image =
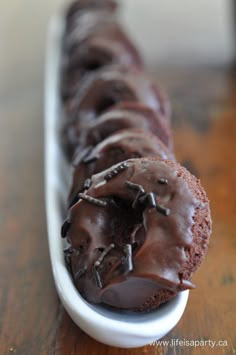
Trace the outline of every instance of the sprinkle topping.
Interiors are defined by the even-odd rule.
[[[168,180],[164,178],[160,178],[159,180],[158,178],[158,183],[160,184],[167,185],[168,184]]]
[[[112,243],[105,249],[104,250],[94,264],[95,267],[101,266],[100,265],[104,259],[107,254],[114,248],[115,248],[115,244],[113,243]]]
[[[101,288],[103,287],[100,275],[95,265],[92,267],[92,268],[94,276],[96,281],[97,287]]]
[[[157,204],[156,206],[156,210],[166,216],[169,216],[171,211],[169,210],[171,209],[169,209]]]
[[[124,250],[125,256],[123,259],[124,265],[125,263],[126,270],[125,272],[127,273],[133,270],[132,255],[132,248],[131,244],[127,244],[124,246]]]
[[[135,191],[138,191],[132,205],[132,208],[136,208],[138,204],[138,203],[145,204],[147,207],[152,208],[156,208],[156,211],[163,214],[163,215],[168,216],[170,213],[170,209],[164,207],[159,204],[158,204],[156,196],[153,192],[146,193],[142,185],[136,184],[129,181],[124,182],[127,186],[127,187]],[[164,179],[164,183],[166,184],[167,179]],[[163,183],[163,179],[161,179],[161,183]]]
[[[128,167],[127,163],[124,162],[122,163],[107,174],[104,177],[105,180],[108,181],[115,177],[116,176]]]
[[[143,192],[141,193],[145,193],[145,191],[142,185],[136,184],[129,181],[126,181],[125,183],[127,186],[128,187],[133,190]]]
[[[92,184],[92,180],[89,178],[87,178],[84,183],[83,188],[84,189],[86,190],[90,188]]]
[[[74,277],[76,282],[78,280],[86,273],[86,268],[85,267],[80,269],[79,269],[77,273],[76,273]]]
[[[79,198],[84,200],[92,204],[96,205],[100,207],[105,207],[109,204],[106,201],[100,200],[92,197],[84,193],[79,193],[78,196]]]

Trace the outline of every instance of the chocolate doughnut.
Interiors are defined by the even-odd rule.
[[[194,288],[191,278],[205,256],[211,231],[211,223],[208,199],[198,180],[176,162],[154,158],[144,158],[127,160],[91,177],[85,191],[79,194],[79,201],[69,210],[67,219],[62,228],[62,236],[67,238],[70,246],[65,252],[67,263],[71,270],[74,282],[82,296],[88,301],[94,303],[99,303],[121,309],[126,309],[138,311],[149,311],[175,296],[178,291]]]
[[[168,101],[161,89],[149,79],[149,77],[140,71],[129,69],[104,69],[81,83],[80,87],[72,99],[67,101],[66,110],[68,118],[82,124],[95,120],[100,115],[113,106],[121,102],[139,102],[151,108],[155,111],[169,119],[170,113],[170,106]]]
[[[94,146],[106,138],[120,130],[127,129],[140,129],[151,132],[159,138],[167,147],[171,152],[173,149],[173,142],[172,135],[168,121],[159,114],[148,107],[136,102],[135,103],[118,104],[100,116],[94,121],[90,122],[87,124],[81,125],[76,121],[65,125],[62,132],[64,147],[67,153],[68,158],[70,159],[74,153],[75,149],[79,147],[82,149],[89,146]]]
[[[174,157],[163,143],[154,135],[141,130],[130,129],[128,130],[120,131],[113,135],[112,135],[105,139],[95,147],[87,148],[83,151],[79,149],[77,154],[75,154],[74,165],[73,180],[71,190],[69,194],[69,205],[70,205],[76,202],[78,198],[77,196],[79,192],[83,190],[83,185],[85,180],[93,175],[106,169],[115,164],[131,158],[138,158],[148,156],[156,156],[163,159],[174,159]]]
[[[103,21],[99,26],[97,25],[95,30],[91,31],[86,30],[82,31],[80,25],[79,27],[80,31],[71,34],[65,43],[67,47],[63,62],[62,75],[62,98],[65,100],[73,96],[82,79],[87,75],[92,74],[104,67],[109,66],[120,66],[126,68],[133,67],[142,68],[143,64],[141,59],[136,49],[128,38],[124,33],[119,25],[108,20],[108,23]],[[91,20],[87,23],[91,24]]]

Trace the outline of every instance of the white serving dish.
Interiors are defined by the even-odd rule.
[[[76,289],[68,272],[64,261],[62,240],[60,236],[61,225],[65,216],[63,210],[66,203],[66,199],[70,180],[70,170],[62,154],[59,142],[58,129],[61,111],[58,91],[61,37],[63,30],[63,21],[61,17],[56,17],[50,22],[47,52],[46,71],[45,102],[45,188],[46,211],[48,228],[48,237],[51,262],[54,279],[58,294],[66,310],[77,325],[84,331],[92,337],[101,342],[113,346],[122,347],[126,348],[143,346],[161,338],[166,334],[178,323],[185,309],[189,292],[185,291],[178,294],[175,298],[156,310],[145,314],[131,314],[127,312],[113,312],[102,307],[89,304],[82,298]]]

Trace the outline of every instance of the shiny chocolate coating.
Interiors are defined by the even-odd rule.
[[[122,129],[142,129],[155,135],[163,142],[171,152],[173,149],[173,143],[172,134],[167,120],[165,119],[158,113],[146,106],[136,103],[131,103],[126,105],[117,105],[99,117],[98,119],[87,126],[83,127],[83,136],[81,137],[82,145],[83,146],[95,145],[112,134]]]
[[[82,124],[96,119],[97,117],[116,104],[123,102],[139,102],[151,108],[159,113],[169,119],[170,115],[170,107],[169,102],[164,93],[158,86],[151,81],[149,77],[142,72],[134,69],[121,69],[117,70],[111,69],[106,69],[98,72],[98,73],[81,84],[79,90],[72,99],[67,101],[66,110],[69,120],[78,120],[78,122]]]
[[[119,66],[126,68],[132,67],[141,69],[143,66],[142,60],[139,55],[137,50],[118,24],[113,21],[109,21],[109,16],[107,20],[103,21],[102,24],[94,25],[93,31],[89,31],[85,26],[79,26],[79,31],[72,32],[65,42],[66,48],[63,59],[62,76],[62,98],[66,100],[74,95],[83,78],[93,74],[105,67]],[[91,27],[91,21],[89,20],[89,23]]]
[[[208,199],[198,180],[176,162],[163,160],[155,158],[130,159],[91,177],[90,183],[85,191],[81,193],[79,201],[69,210],[66,225],[63,231],[63,237],[66,237],[70,245],[68,262],[70,266],[75,284],[81,294],[88,302],[105,304],[120,309],[147,311],[158,306],[175,295],[179,291],[194,288],[191,278],[205,255],[211,230],[211,224]]]
[[[115,164],[131,158],[138,158],[148,156],[155,156],[164,159],[174,159],[173,155],[159,139],[159,138],[150,133],[144,131],[142,130],[129,129],[120,131],[112,135],[105,139],[95,147],[91,147],[91,149],[85,148],[85,150],[78,149],[78,153],[75,154],[73,165],[74,165],[73,180],[70,193],[69,194],[69,203],[70,205],[78,199],[78,193],[83,190],[83,184],[86,179],[91,177],[91,176],[104,170]]]
[[[118,104],[100,116],[94,121],[90,122],[87,124],[81,125],[76,121],[65,125],[62,133],[65,147],[69,160],[78,146],[82,149],[90,146],[94,146],[106,138],[120,130],[127,129],[141,129],[154,134],[163,142],[170,151],[173,151],[173,143],[172,134],[168,120],[157,112],[144,105],[134,102],[135,103]]]

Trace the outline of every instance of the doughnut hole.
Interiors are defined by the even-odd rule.
[[[96,114],[95,116],[98,116],[106,111],[117,103],[116,98],[111,96],[107,96],[105,97],[100,99],[100,100],[96,105],[96,110],[95,108]]]

